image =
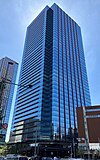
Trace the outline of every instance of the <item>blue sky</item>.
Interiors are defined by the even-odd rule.
[[[100,14],[100,0],[48,0],[0,0],[0,58],[7,56],[12,59],[18,62],[19,63],[21,63],[25,38],[26,29],[27,27],[30,23],[40,12],[43,8],[47,5],[51,6],[54,3],[56,3],[69,15],[80,25],[82,32],[83,41],[86,63],[88,75],[89,84],[91,96],[92,103],[93,105],[98,104],[100,104],[100,73],[99,69],[100,53]]]

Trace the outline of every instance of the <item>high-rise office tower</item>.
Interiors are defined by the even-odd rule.
[[[28,27],[27,30],[25,43],[20,75],[19,84],[22,85],[18,87],[17,97],[16,102],[14,115],[13,126],[13,137],[15,137],[15,142],[22,141],[26,139],[41,140],[45,140],[70,141],[71,137],[77,133],[76,114],[76,106],[87,106],[91,105],[90,95],[89,91],[87,75],[85,61],[80,28],[77,23],[73,20],[61,9],[55,4],[50,7],[46,6],[42,12],[38,15]],[[32,88],[28,88],[22,87],[28,85],[32,83]]]
[[[5,140],[6,133],[8,125],[10,114],[12,101],[14,90],[14,85],[10,84],[13,83],[15,83],[17,71],[18,63],[17,63],[9,58],[7,57],[0,59],[0,143],[3,143]]]

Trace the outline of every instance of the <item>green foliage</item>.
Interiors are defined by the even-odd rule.
[[[7,146],[7,150],[9,154],[16,154],[17,152],[16,144],[12,144]],[[19,147],[19,149],[20,149],[20,148]]]
[[[79,148],[76,150],[76,154],[78,158],[79,157],[83,158],[84,157],[84,153],[86,151]]]
[[[4,145],[0,145],[0,155],[6,155],[7,149],[7,145],[6,144]]]

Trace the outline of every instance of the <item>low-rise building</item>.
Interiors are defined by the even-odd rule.
[[[82,147],[82,145],[85,146],[87,145],[85,143],[89,142],[89,148],[94,150],[96,149],[100,149],[100,105],[96,106],[92,106],[82,107],[77,107],[76,111],[77,109],[77,112],[78,132],[80,143]],[[86,139],[88,136],[88,140]],[[84,113],[85,111],[85,115]],[[87,134],[89,135],[86,135]]]

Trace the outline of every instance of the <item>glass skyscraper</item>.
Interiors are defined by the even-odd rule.
[[[20,74],[19,82],[20,86],[18,88],[13,121],[12,127],[13,129],[13,137],[15,142],[21,142],[26,139],[41,140],[45,140],[68,141],[77,132],[76,113],[76,107],[85,106],[90,106],[91,104],[88,82],[85,61],[82,41],[81,32],[79,25],[72,19],[60,8],[55,4],[50,7],[46,6],[43,10],[33,21],[28,27],[27,30],[25,43]],[[28,86],[30,83],[32,86],[31,88],[23,87],[24,86]]]
[[[0,135],[1,135],[0,139],[0,143],[2,143],[6,140],[5,139],[7,128],[6,128],[9,122],[10,113],[11,109],[12,102],[14,90],[14,85],[10,84],[13,83],[15,83],[17,71],[18,65],[18,63],[14,61],[7,57],[0,59],[0,109],[2,120],[0,117]]]

